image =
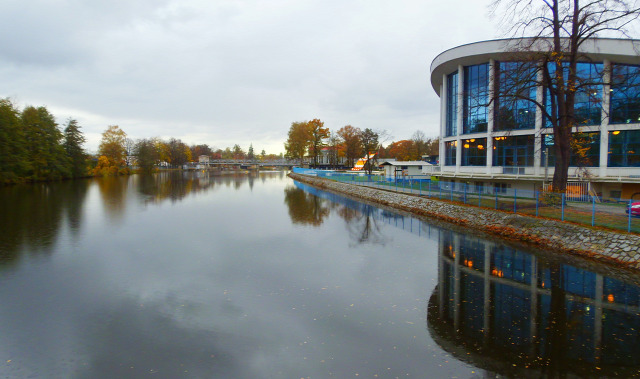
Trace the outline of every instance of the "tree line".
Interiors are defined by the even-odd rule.
[[[0,183],[12,183],[26,181],[39,181],[78,177],[86,175],[86,155],[82,147],[85,139],[76,120],[68,119],[61,132],[55,118],[45,107],[28,106],[20,110],[8,99],[0,99]]]
[[[340,166],[353,167],[357,160],[369,154],[376,153],[376,157],[365,164],[365,170],[371,172],[377,159],[393,158],[404,161],[413,160],[421,160],[423,155],[437,155],[439,150],[439,138],[429,138],[421,131],[416,131],[410,139],[391,142],[385,148],[383,144],[389,137],[385,130],[377,131],[369,128],[361,129],[348,124],[333,132],[324,126],[324,122],[318,119],[307,121],[292,122],[285,145],[285,157],[298,161],[302,164],[305,159],[309,160],[310,165],[317,166],[322,155],[326,157],[329,165],[336,167]]]
[[[21,110],[8,98],[0,99],[0,184],[45,181],[96,176],[131,174],[133,166],[144,172],[154,171],[159,165],[179,167],[187,163],[198,160],[203,154],[213,159],[246,159],[267,161],[281,159],[283,155],[267,154],[264,150],[259,154],[255,154],[252,144],[246,153],[237,144],[232,148],[214,149],[205,144],[189,145],[176,138],[165,140],[158,138],[145,138],[134,141],[117,125],[111,125],[103,132],[97,155],[88,154],[83,147],[86,139],[77,120],[69,118],[62,127],[58,125],[53,114],[44,106],[37,107],[27,106]]]

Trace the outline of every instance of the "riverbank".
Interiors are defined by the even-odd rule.
[[[640,236],[598,228],[593,228],[555,220],[522,215],[458,204],[443,200],[436,200],[345,183],[304,175],[289,173],[291,178],[320,188],[409,212],[418,216],[445,221],[467,229],[471,229],[510,240],[518,241],[556,251],[585,257],[636,269],[640,269]]]

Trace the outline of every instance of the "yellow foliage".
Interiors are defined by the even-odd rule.
[[[118,175],[119,171],[118,167],[113,161],[103,155],[98,158],[98,162],[96,166],[92,171],[93,176],[114,176]]]

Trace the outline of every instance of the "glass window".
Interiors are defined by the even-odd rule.
[[[571,158],[570,162],[570,166],[575,167],[599,167],[600,152],[600,132],[594,132],[592,133],[574,133],[573,137]],[[541,167],[545,167],[545,157],[547,150],[549,154],[548,167],[555,167],[554,135],[547,134],[542,137]]]
[[[488,105],[489,97],[488,92],[489,70],[489,63],[485,64],[464,67],[464,119],[463,134],[483,132],[487,132],[488,118]]]
[[[537,82],[536,78],[537,72],[536,68],[531,62],[501,62],[496,64],[495,115],[494,130],[506,130],[529,129],[535,128],[535,124],[536,106],[534,102],[536,98]]]
[[[601,124],[602,94],[602,81],[603,64],[599,63],[593,63],[581,62],[577,64],[577,74],[575,100],[575,108],[574,119],[576,126],[597,125]],[[545,103],[548,113],[551,114],[552,103],[549,89],[545,89]],[[548,66],[549,75],[555,76],[555,64],[549,62]],[[563,77],[566,80],[569,74],[569,69],[568,65],[563,65],[564,71]],[[552,127],[551,119],[546,118],[545,127]]]
[[[602,95],[602,79],[603,65],[600,63],[577,63],[578,89],[575,96],[575,116],[576,124],[581,125],[598,125],[601,123]]]
[[[521,136],[512,136],[494,137],[494,143],[493,166],[518,166],[522,167],[526,166],[530,167],[533,166],[534,146],[534,135],[525,135]]]
[[[603,300],[613,303],[623,304],[629,306],[640,306],[640,288],[609,277],[604,277]]]
[[[460,261],[463,265],[480,271],[484,271],[484,265],[485,245],[480,240],[473,238],[467,238],[463,236],[460,240],[459,253],[460,251]]]
[[[599,167],[600,151],[600,132],[593,132],[591,133],[573,133],[572,152],[570,166],[581,167]]]
[[[609,140],[608,163],[608,167],[640,167],[640,130],[630,130],[626,131],[615,131],[609,132]]]
[[[479,138],[477,139],[470,139],[461,141],[463,145],[462,154],[462,166],[486,166],[486,138]]]
[[[457,135],[457,126],[458,92],[458,73],[457,71],[447,76],[447,93],[446,130],[446,136],[453,136]]]
[[[506,278],[525,284],[530,284],[532,276],[531,255],[519,251],[511,247],[503,246],[492,246],[491,251],[492,258],[491,261],[491,275]]]
[[[640,122],[640,66],[622,65],[615,64],[612,68],[611,82],[610,95],[611,93],[610,106],[610,123],[636,123]]]
[[[456,159],[457,141],[451,141],[449,142],[445,142],[445,166],[455,166],[456,164]]]

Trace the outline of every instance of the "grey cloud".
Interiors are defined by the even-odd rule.
[[[204,1],[79,1],[53,2],[42,0],[28,3],[12,0],[0,4],[0,24],[12,33],[0,33],[0,79],[5,85],[0,97],[15,96],[23,103],[48,106],[61,121],[69,117],[78,118],[86,134],[99,135],[108,124],[117,124],[132,137],[170,136],[184,139],[188,143],[204,143],[225,147],[226,141],[234,140],[246,149],[250,143],[269,152],[279,153],[291,122],[319,117],[333,130],[349,124],[380,129],[395,129],[396,138],[407,138],[418,128],[430,135],[437,135],[438,100],[429,85],[429,62],[445,48],[495,35],[478,14],[478,9],[484,11],[486,5],[462,1],[455,14],[450,4],[409,0],[394,3],[345,1]],[[448,19],[465,16],[466,22],[453,29]],[[255,138],[269,138],[264,147]],[[98,146],[93,136],[87,146]],[[201,140],[186,140],[197,135]]]

